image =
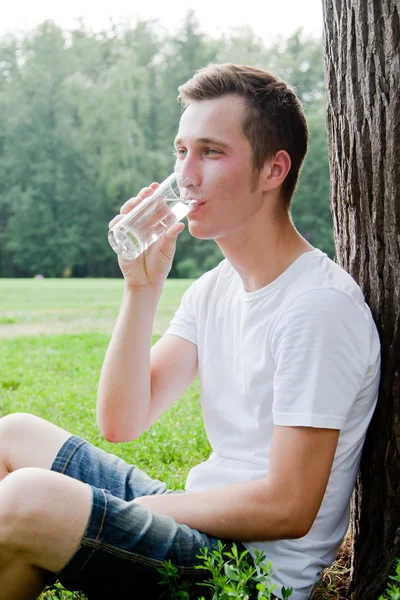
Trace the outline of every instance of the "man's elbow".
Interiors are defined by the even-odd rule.
[[[105,440],[111,443],[123,443],[132,441],[140,437],[132,434],[133,433],[110,430],[101,430],[100,428],[100,433]]]
[[[138,430],[131,425],[122,424],[110,419],[103,419],[98,416],[97,419],[97,425],[101,434],[106,441],[113,443],[123,443],[132,441],[140,437],[143,432]]]
[[[298,508],[292,504],[286,504],[282,502],[276,512],[276,517],[273,538],[276,539],[298,539],[304,537],[310,530],[313,524],[315,517],[310,517],[304,509],[303,507]],[[263,540],[271,540],[271,529],[264,532]],[[266,518],[265,522],[270,522],[270,519]]]
[[[292,521],[288,526],[287,530],[287,534],[284,539],[298,539],[303,537],[308,534],[312,526],[312,522],[310,525],[308,522],[296,521]]]
[[[101,434],[103,438],[107,441],[111,443],[120,443],[129,442],[135,440],[138,436],[134,435],[134,433],[130,431],[123,431],[119,429],[116,429],[98,426]]]
[[[304,509],[303,507],[291,507],[287,512],[284,524],[284,534],[281,539],[298,539],[303,537],[309,533],[316,517],[311,517]]]

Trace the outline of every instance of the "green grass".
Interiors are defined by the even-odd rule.
[[[119,310],[123,288],[123,279],[0,279],[0,338],[12,336],[63,333],[81,333],[86,332],[111,333]],[[192,280],[167,280],[157,313],[153,334],[162,335],[167,328],[171,317],[178,306],[180,299]]]
[[[144,469],[152,476],[162,478],[171,488],[176,489],[183,486],[188,470],[208,455],[210,449],[205,435],[199,402],[198,380],[139,440],[126,443],[113,444],[103,439],[96,425],[96,399],[98,379],[109,337],[103,334],[83,334],[79,335],[69,335],[12,338],[3,341],[0,347],[0,362],[2,366],[0,377],[0,415],[16,412],[28,412],[40,416],[77,435],[81,436],[107,451],[114,453]]]
[[[3,338],[0,345],[0,416],[17,411],[29,412],[49,420],[73,433],[81,436],[98,446],[135,464],[150,475],[161,479],[172,489],[182,489],[188,472],[191,467],[208,457],[210,449],[205,433],[200,409],[198,380],[140,439],[128,443],[112,444],[103,439],[96,425],[96,394],[101,367],[120,304],[123,282],[119,280],[0,280],[0,315],[17,320],[17,325],[0,320],[0,334]],[[190,284],[188,280],[167,280],[157,313],[154,328],[153,344],[165,329],[178,306],[181,296]],[[85,598],[80,594],[68,593],[58,586],[42,595],[42,600],[66,600]],[[52,335],[28,335],[34,323]],[[51,334],[60,330],[60,326],[67,331],[80,333]],[[97,331],[104,328],[107,333]]]
[[[112,444],[103,439],[96,425],[96,397],[99,374],[109,339],[105,334],[83,334],[53,336],[21,337],[4,340],[0,346],[0,415],[16,412],[28,412],[40,416],[77,435],[81,436],[107,451],[114,453],[144,469],[152,476],[161,477],[173,490],[183,486],[188,469],[208,455],[209,447],[205,434],[200,410],[198,382],[194,383],[180,400],[175,403],[140,439],[127,443]]]

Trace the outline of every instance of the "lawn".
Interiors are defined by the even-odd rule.
[[[118,313],[124,284],[122,279],[0,279],[0,338],[23,335],[67,333],[111,333]],[[190,286],[191,280],[181,279],[179,280],[167,280],[160,302],[153,331],[154,335],[163,335],[184,292]]]
[[[126,460],[133,462],[153,476],[162,477],[170,487],[177,488],[183,486],[188,469],[209,454],[209,448],[205,435],[200,411],[198,382],[194,383],[182,398],[138,440],[127,443],[112,444],[103,439],[96,425],[96,397],[99,374],[109,338],[107,334],[80,334],[32,337],[28,336],[5,339],[0,343],[0,415],[16,412],[29,412],[51,421],[73,433],[81,436],[107,451],[117,454]]]

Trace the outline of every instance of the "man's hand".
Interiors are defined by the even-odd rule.
[[[146,250],[133,261],[127,260],[119,256],[118,258],[120,267],[128,288],[141,288],[145,287],[154,288],[161,290],[171,268],[176,248],[176,243],[178,235],[184,229],[185,225],[180,222],[169,227],[163,235]],[[116,216],[109,224],[110,229],[117,223],[137,205],[145,198],[149,196],[159,187],[159,183],[152,183],[151,186],[143,188],[136,197],[126,201],[120,210],[120,215]]]

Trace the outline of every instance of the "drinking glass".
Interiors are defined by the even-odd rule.
[[[171,226],[185,217],[196,202],[200,201],[200,192],[196,185],[187,177],[179,173],[171,173],[152,194],[142,200],[126,215],[108,231],[108,239],[111,246],[118,255],[129,260],[134,260],[152,244]]]

